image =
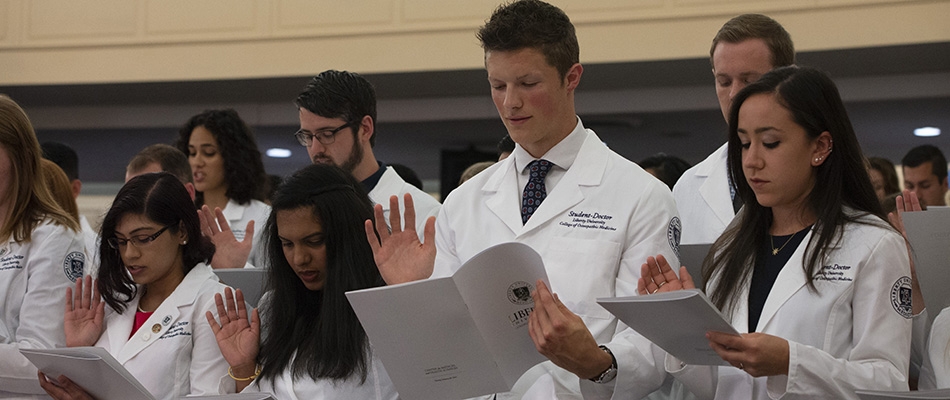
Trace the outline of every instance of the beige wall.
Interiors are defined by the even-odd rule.
[[[482,60],[473,34],[500,1],[494,0],[360,0],[356,1],[318,0],[0,0],[0,85],[18,85],[191,80],[300,76],[329,68],[346,69],[367,73],[398,72],[481,68]],[[584,63],[691,58],[707,55],[710,36],[730,17],[743,12],[761,12],[771,15],[793,32],[798,50],[803,51],[950,41],[950,26],[945,19],[950,13],[950,1],[840,0],[562,0],[553,2],[567,11],[577,27]]]

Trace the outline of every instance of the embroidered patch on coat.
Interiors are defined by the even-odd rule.
[[[911,277],[904,276],[897,280],[892,287],[890,294],[890,300],[896,312],[905,318],[909,319],[913,317],[912,298],[912,294]]]
[[[680,258],[679,247],[681,235],[681,223],[679,217],[673,217],[670,221],[668,228],[668,238],[669,244],[672,250],[677,257]]]
[[[84,269],[85,257],[84,253],[76,251],[70,253],[65,257],[63,266],[65,275],[72,281],[74,282],[78,279],[82,278]]]

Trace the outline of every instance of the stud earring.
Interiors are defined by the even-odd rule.
[[[180,243],[183,245],[187,244],[187,240],[184,240]]]

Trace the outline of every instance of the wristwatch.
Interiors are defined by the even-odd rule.
[[[595,378],[592,378],[589,380],[595,383],[602,384],[607,383],[611,381],[616,377],[618,369],[616,359],[612,352],[604,345],[597,346],[611,356],[611,366],[609,367]]]

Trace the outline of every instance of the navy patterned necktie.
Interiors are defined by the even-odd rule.
[[[523,191],[522,205],[521,212],[523,224],[525,224],[546,197],[546,192],[544,180],[553,165],[552,163],[546,160],[535,160],[528,164],[529,176],[529,180]]]

